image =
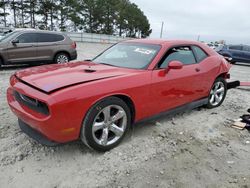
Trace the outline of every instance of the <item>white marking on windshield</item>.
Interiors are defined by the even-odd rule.
[[[133,51],[137,52],[148,55],[156,53],[155,52],[155,51],[147,49],[139,48],[138,48]]]

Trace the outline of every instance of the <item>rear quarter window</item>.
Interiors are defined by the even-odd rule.
[[[57,34],[42,33],[38,33],[37,36],[38,36],[37,39],[38,37],[38,42],[56,42],[63,41],[65,37],[63,35]]]
[[[193,46],[193,49],[196,56],[198,62],[200,62],[207,58],[208,56],[205,51],[201,49],[201,48],[197,46]]]

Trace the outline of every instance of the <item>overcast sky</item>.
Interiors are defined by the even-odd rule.
[[[163,38],[176,39],[186,39],[197,40],[199,34],[200,36],[200,40],[206,41],[225,40],[229,43],[233,43],[250,44],[250,0],[130,0],[137,4],[143,11],[148,18],[154,33],[151,34],[151,38],[160,38],[161,24],[163,20],[165,24],[163,34]]]

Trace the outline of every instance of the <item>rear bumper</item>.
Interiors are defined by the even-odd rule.
[[[70,60],[76,60],[77,58],[77,51],[75,50],[74,52],[70,54]]]
[[[236,88],[240,86],[244,86],[249,87],[250,86],[250,82],[243,82],[236,80],[238,81],[228,82],[227,84],[228,88],[227,86],[228,89]]]
[[[227,82],[227,88],[228,90],[231,89],[235,88],[240,86],[240,81],[235,81],[231,82]]]
[[[30,137],[32,138],[41,144],[44,145],[52,147],[55,146],[59,145],[61,144],[50,140],[45,136],[36,130],[32,128],[27,124],[20,119],[18,119],[19,126],[22,131]]]

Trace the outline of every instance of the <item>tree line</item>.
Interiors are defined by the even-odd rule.
[[[24,28],[28,27],[54,31],[58,30],[63,31],[83,31],[89,33],[105,34],[132,37],[144,38],[150,35],[152,31],[148,19],[140,8],[136,4],[132,3],[128,0],[1,0],[0,5],[0,25],[7,27],[11,26]]]

